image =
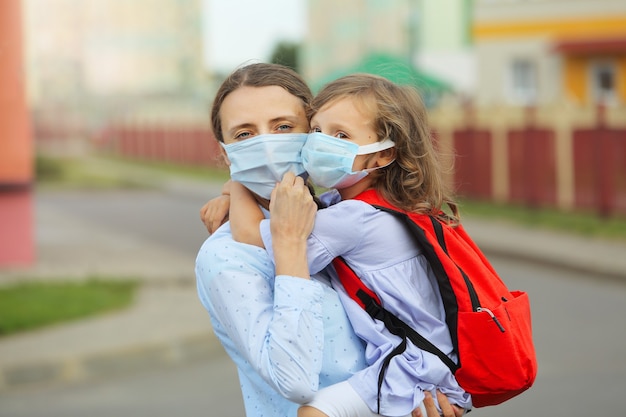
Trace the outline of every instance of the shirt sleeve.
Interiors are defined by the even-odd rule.
[[[210,237],[200,250],[196,262],[196,273],[200,300],[210,314],[216,333],[228,351],[240,354],[271,386],[288,399],[295,402],[307,401],[318,388],[322,360],[323,338],[322,302],[323,290],[318,282],[290,276],[273,276],[274,269],[266,250],[235,242],[229,234],[223,234]]]
[[[364,222],[364,218],[373,211],[368,204],[354,200],[346,200],[321,210],[317,212],[313,230],[307,241],[307,256],[310,274],[315,274],[330,264],[335,257],[349,255],[351,251],[358,247],[362,239],[363,231],[360,227]],[[266,249],[273,260],[272,238],[269,218],[260,222],[260,232]]]

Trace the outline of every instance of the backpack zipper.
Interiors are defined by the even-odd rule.
[[[490,317],[491,317],[498,327],[503,334],[505,331],[504,327],[501,324],[495,315],[494,315],[492,311],[486,308],[479,307],[475,310],[478,312],[484,312],[488,313]]]

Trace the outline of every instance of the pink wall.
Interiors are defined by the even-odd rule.
[[[25,75],[23,69],[23,51],[21,5],[20,0],[1,0],[0,5],[0,51],[2,51],[2,65],[0,65],[0,266],[26,265],[32,263],[34,258],[33,215],[32,216],[33,146],[29,125],[29,118],[26,102]]]

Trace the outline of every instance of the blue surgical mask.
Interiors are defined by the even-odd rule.
[[[371,168],[353,172],[352,167],[356,156],[374,153],[394,147],[394,142],[389,138],[366,145],[360,146],[355,143],[318,132],[310,133],[302,150],[302,162],[311,179],[317,186],[340,189],[354,185],[366,176],[372,171],[383,167]]]
[[[307,134],[303,133],[294,134],[269,134],[261,135],[229,144],[222,144],[230,162],[230,175],[232,180],[239,182],[251,191],[263,198],[268,199],[277,182],[281,181],[284,174],[291,171],[296,175],[306,177],[306,173],[301,160],[301,150],[307,138]]]

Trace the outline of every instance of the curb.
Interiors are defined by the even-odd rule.
[[[147,370],[159,366],[170,366],[194,361],[211,357],[222,347],[208,330],[203,334],[194,335],[165,343],[159,343],[91,354],[80,357],[66,358],[56,361],[52,360],[26,364],[10,364],[0,369],[0,393],[27,387],[57,384],[69,384]]]
[[[477,243],[488,258],[495,256],[507,259],[528,262],[538,265],[566,270],[568,271],[593,275],[593,278],[597,278],[619,283],[626,284],[626,270],[612,265],[591,265],[585,262],[577,262],[573,260],[566,260],[549,256],[549,254],[541,255],[518,252],[513,252],[501,247]]]

